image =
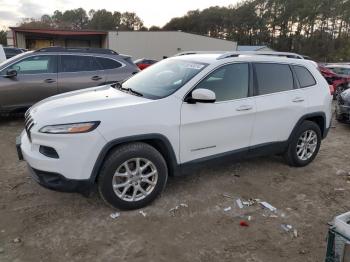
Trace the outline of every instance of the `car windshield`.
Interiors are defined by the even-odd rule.
[[[180,88],[207,66],[207,64],[190,61],[181,60],[177,59],[167,59],[155,64],[143,71],[137,74],[122,84],[122,88],[132,90],[142,94],[144,97],[152,99],[159,99],[168,96],[176,91]]]
[[[8,59],[1,63],[0,64],[0,68],[3,68],[1,67],[8,65],[6,64],[10,64],[12,61],[16,60],[21,57],[28,54],[28,52],[25,52],[21,53]]]

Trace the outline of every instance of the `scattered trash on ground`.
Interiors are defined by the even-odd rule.
[[[119,214],[121,213],[118,212],[110,214],[110,217],[113,219],[115,219],[119,217],[121,215]]]
[[[284,231],[288,232],[294,228],[290,225],[288,224],[281,224],[281,227]]]
[[[236,202],[239,208],[242,209],[243,208],[243,204],[241,200],[242,199],[237,199]]]
[[[180,209],[181,207],[184,208],[188,208],[188,205],[184,203],[182,203],[178,205],[173,208],[172,208],[168,211],[174,216],[176,211]]]
[[[0,254],[3,253],[4,253],[4,248],[0,248]]]
[[[14,243],[18,243],[22,242],[21,238],[17,238],[13,239],[13,241]]]
[[[247,217],[248,221],[251,221],[253,219],[251,218],[253,217],[249,216]]]
[[[147,215],[147,213],[146,213],[142,210],[138,212],[144,217],[148,216]]]
[[[263,202],[265,201],[261,202],[260,201],[260,205],[267,209],[268,209],[272,212],[276,212],[277,210],[278,209],[272,206],[272,205],[267,202]]]
[[[296,239],[298,236],[298,232],[295,228],[293,231],[293,235]]]
[[[234,197],[229,195],[229,194],[224,193],[223,196],[227,198],[232,198],[233,200]]]
[[[229,207],[224,208],[224,212],[227,212],[231,210],[232,209],[231,206]]]
[[[336,188],[333,190],[338,191],[345,191],[345,189],[343,188]]]
[[[18,183],[10,188],[11,191],[15,189],[21,185],[25,184],[27,182],[26,181]]]
[[[245,221],[240,221],[240,226],[243,227],[249,227],[249,224]]]
[[[350,173],[342,169],[340,169],[336,171],[336,175],[341,176],[349,176],[350,174]]]

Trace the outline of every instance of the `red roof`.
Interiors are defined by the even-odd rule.
[[[91,35],[107,35],[108,32],[104,31],[100,31],[82,30],[72,30],[52,29],[35,29],[16,27],[10,27],[13,31],[18,32],[23,32],[34,33],[50,35],[68,35],[72,36]]]

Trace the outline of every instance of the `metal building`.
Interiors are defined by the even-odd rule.
[[[235,51],[237,47],[236,42],[177,31],[102,31],[82,30],[78,31],[55,29],[35,29],[16,27],[11,27],[8,33],[8,45],[31,50],[51,46],[76,47],[96,47],[109,48],[123,54],[127,54],[131,56],[135,59],[142,58],[146,58],[159,60],[166,56],[171,56],[178,53],[186,51]]]

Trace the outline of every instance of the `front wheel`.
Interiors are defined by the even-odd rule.
[[[167,165],[163,157],[156,149],[149,145],[144,143],[133,143],[120,146],[113,151],[107,158],[102,167],[98,180],[98,188],[102,199],[113,207],[126,210],[142,208],[152,202],[162,191],[165,187],[168,175]]]
[[[298,128],[292,137],[287,150],[284,155],[287,162],[290,166],[302,167],[307,165],[312,162],[315,158],[319,150],[321,143],[321,131],[318,125],[311,121],[304,121]]]

